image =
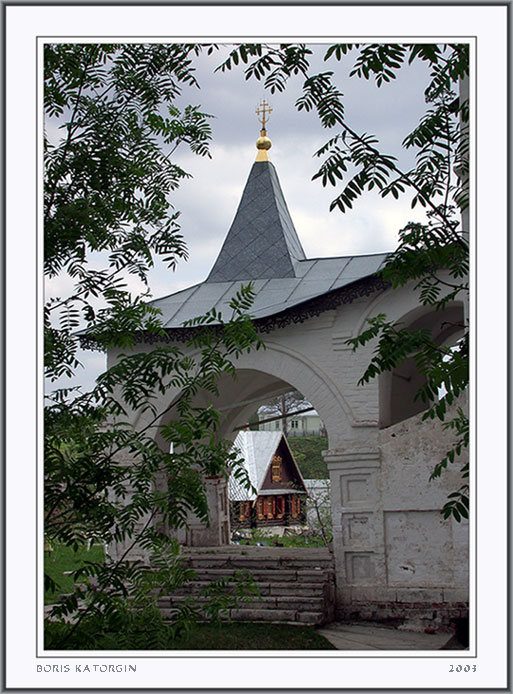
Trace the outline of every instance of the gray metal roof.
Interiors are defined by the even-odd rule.
[[[275,169],[271,162],[255,162],[250,172],[239,206],[220,253],[206,281],[208,283],[241,280],[295,277],[294,261],[305,259],[305,255],[288,210]]]
[[[229,302],[244,283],[252,282],[256,296],[250,313],[254,319],[266,318],[372,275],[382,268],[388,255],[384,253],[369,255],[311,259],[306,258],[289,213],[275,169],[271,162],[254,162],[240,204],[219,255],[206,281],[171,295],[152,301],[151,304],[161,310],[164,326],[169,329],[181,328],[184,322],[202,315],[213,308],[222,313],[224,319],[230,318]]]
[[[349,256],[337,258],[326,258],[298,261],[300,276],[287,278],[259,279],[252,282],[256,296],[250,312],[253,318],[258,319],[273,315],[305,301],[322,295],[332,290],[341,288],[367,276],[372,275],[382,268],[387,257],[387,253],[362,256]],[[152,305],[161,310],[165,328],[180,328],[185,321],[202,315],[214,307],[223,314],[224,319],[229,318],[231,311],[229,307],[230,300],[245,282],[243,279],[223,282],[204,282],[165,297],[151,301]]]

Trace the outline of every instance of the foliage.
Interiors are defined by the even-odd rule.
[[[459,456],[464,448],[468,448],[469,440],[469,422],[468,417],[461,408],[457,408],[457,416],[444,423],[444,428],[454,430],[458,436],[455,444],[447,452],[444,457],[435,467],[431,475],[430,479],[434,479],[440,476],[449,463],[454,463],[457,456]],[[469,471],[469,465],[467,463],[462,465],[461,472],[463,483],[459,489],[449,495],[448,500],[444,507],[443,512],[444,517],[448,518],[452,515],[458,522],[461,517],[467,518],[469,503],[468,497],[469,489],[468,481]]]
[[[328,479],[329,477],[327,466],[322,455],[322,451],[328,449],[328,441],[327,437],[315,436],[305,436],[303,437],[291,437],[287,439],[289,445],[303,477],[307,479]]]
[[[183,356],[176,348],[165,345],[147,354],[121,354],[117,364],[102,375],[93,391],[70,402],[56,401],[46,407],[46,452],[45,526],[48,539],[78,548],[92,537],[105,543],[116,541],[126,547],[120,560],[106,563],[90,563],[75,572],[75,578],[85,575],[94,580],[93,594],[78,583],[73,593],[51,612],[51,617],[64,619],[73,613],[74,621],[69,637],[83,621],[96,633],[100,633],[99,623],[105,619],[104,631],[119,627],[153,614],[153,621],[158,620],[152,593],[148,593],[151,581],[158,577],[159,590],[171,590],[180,567],[171,541],[159,527],[179,528],[184,526],[191,511],[204,521],[209,521],[203,475],[226,475],[227,463],[236,468],[240,462],[228,441],[218,441],[216,433],[220,416],[211,406],[203,409],[193,406],[193,397],[201,390],[215,394],[218,375],[234,370],[228,356],[232,357],[249,348],[248,340],[252,326],[247,316],[237,307],[228,331],[220,331],[217,336],[206,330],[193,339],[196,347],[202,346],[198,360]],[[182,391],[175,404],[176,418],[158,427],[165,440],[183,446],[168,454],[156,444],[152,430],[163,418],[154,401],[172,385]],[[158,573],[139,562],[125,561],[135,545],[151,551],[153,567],[163,565]],[[127,407],[151,413],[151,420],[142,428],[135,430],[124,419]],[[250,300],[251,291],[242,289],[239,296],[242,304]],[[185,622],[183,612],[176,615],[175,623]],[[166,481],[164,488],[157,481],[163,474]],[[83,635],[89,631],[82,627],[79,633]],[[236,325],[241,332],[237,339]],[[125,463],[128,453],[130,464]]]
[[[172,268],[187,252],[169,196],[189,175],[170,158],[182,143],[201,156],[209,156],[210,116],[193,105],[180,112],[174,104],[184,86],[198,86],[190,60],[202,49],[193,45],[135,44],[45,44],[45,57],[44,221],[45,229],[44,262],[45,276],[50,279],[66,274],[75,284],[68,296],[51,298],[45,306],[45,376],[53,380],[63,375],[71,376],[78,363],[76,353],[78,338],[73,334],[82,318],[90,326],[97,318],[94,299],[101,296],[108,304],[110,313],[126,317],[128,330],[134,327],[129,321],[144,321],[145,308],[140,300],[130,300],[124,288],[123,278],[132,274],[144,283],[155,256],[159,256]],[[99,268],[90,260],[93,253],[100,253],[103,267]]]
[[[420,304],[430,310],[441,310],[451,302],[468,302],[468,229],[462,227],[461,215],[468,208],[468,132],[469,100],[458,94],[459,82],[469,77],[469,44],[333,44],[326,49],[324,60],[328,63],[339,62],[347,56],[356,54],[350,76],[374,81],[378,88],[395,79],[399,70],[416,61],[423,61],[429,69],[429,80],[424,92],[428,108],[415,129],[404,138],[402,146],[415,152],[415,164],[410,170],[401,170],[396,157],[381,151],[376,137],[368,133],[360,133],[348,123],[336,72],[331,69],[311,75],[309,62],[310,50],[303,44],[258,45],[246,44],[235,47],[219,69],[228,70],[239,64],[245,65],[245,79],[256,78],[272,93],[284,91],[293,74],[303,77],[302,93],[295,103],[299,111],[316,112],[323,127],[332,130],[330,138],[315,154],[323,161],[313,179],[337,189],[330,210],[348,211],[366,192],[377,191],[383,197],[410,194],[412,207],[421,206],[428,215],[428,222],[411,222],[400,232],[398,249],[389,258],[382,275],[394,287],[409,285],[418,293]],[[361,380],[365,382],[413,355],[426,381],[418,395],[427,405],[426,417],[436,417],[461,436],[436,472],[457,459],[468,442],[466,415],[460,410],[455,420],[445,421],[449,405],[465,390],[468,379],[468,325],[464,326],[465,335],[455,350],[443,350],[427,332],[412,332],[387,320],[385,316],[377,316],[362,334],[347,342],[355,348],[370,342],[377,343],[372,361]],[[458,520],[468,515],[468,485],[466,481],[460,490],[451,494],[442,512]],[[442,384],[448,395],[439,400],[438,389]],[[467,465],[462,463],[462,476],[467,476]]]
[[[169,610],[169,618],[165,619],[160,608],[168,596],[194,578],[195,574],[182,560],[178,543],[167,539],[153,544],[151,566],[138,562],[125,562],[119,566],[114,576],[119,591],[113,591],[113,579],[106,564],[101,571],[97,563],[87,562],[73,573],[76,580],[85,577],[89,584],[76,586],[74,592],[66,596],[50,612],[45,645],[47,649],[72,649],[95,650],[102,648],[111,650],[156,650],[165,648],[173,640],[187,638],[195,624],[206,618],[213,624],[218,624],[229,615],[229,610],[258,596],[258,590],[249,572],[236,572],[230,580],[214,581],[205,588],[199,598],[189,597]],[[59,618],[70,615],[71,607],[72,625]]]
[[[183,527],[192,512],[205,522],[209,519],[203,475],[226,475],[226,463],[237,469],[237,456],[217,434],[220,414],[212,407],[200,408],[193,403],[200,392],[216,395],[219,375],[234,374],[233,361],[240,353],[261,345],[247,313],[254,297],[251,287],[242,287],[231,303],[229,320],[212,312],[190,323],[197,329],[188,347],[194,349],[194,359],[170,343],[155,308],[129,293],[126,279],[132,274],[146,284],[148,271],[159,256],[171,267],[187,253],[169,195],[188,175],[171,159],[178,146],[185,145],[197,155],[208,156],[209,116],[193,105],[180,112],[174,103],[184,88],[197,86],[192,60],[202,49],[193,45],[135,44],[47,44],[45,50],[45,278],[71,288],[64,296],[49,298],[45,307],[45,375],[49,386],[62,376],[72,376],[77,368],[79,339],[117,355],[90,393],[77,388],[59,388],[45,396],[45,537],[50,544],[63,544],[78,553],[92,541],[124,548],[115,560],[86,562],[71,572],[75,587],[51,609],[47,619],[49,648],[104,648],[108,634],[115,634],[118,647],[155,647],[188,628],[197,615],[188,603],[175,613],[171,624],[165,624],[158,608],[158,597],[189,580],[188,569],[182,565],[177,544],[169,538],[169,530]],[[152,353],[140,353],[135,348],[142,333],[156,343]],[[137,547],[146,552],[151,564],[133,559],[132,550]],[[181,395],[162,409],[162,396],[174,390]],[[133,410],[140,414],[138,429],[129,424]],[[156,443],[156,432],[168,443],[166,451]],[[51,576],[45,576],[46,588],[55,589]]]

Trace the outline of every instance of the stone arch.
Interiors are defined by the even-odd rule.
[[[250,371],[260,374],[259,379],[264,375],[276,379],[276,383],[284,389],[298,389],[304,396],[316,409],[326,428],[330,446],[340,440],[349,435],[354,419],[349,407],[338,387],[326,373],[303,354],[274,342],[268,341],[265,350],[247,355],[243,355],[236,363],[236,368],[238,373]],[[233,417],[234,426],[243,424],[248,412],[241,410],[239,414]],[[269,396],[267,392],[262,402]]]
[[[210,394],[200,394],[195,403],[200,406],[210,403],[225,413],[225,419],[220,430],[220,437],[230,438],[230,428],[244,423],[253,409],[273,396],[294,388],[302,392],[305,398],[314,405],[325,425],[331,448],[350,434],[354,421],[350,408],[337,385],[323,370],[304,355],[287,347],[271,341],[266,341],[266,349],[241,355],[235,363],[237,377],[235,382],[230,375],[223,375],[219,383],[220,389],[220,397],[214,397]],[[179,391],[175,389],[162,394],[154,403],[158,411],[166,411],[158,424],[173,418],[173,404],[179,396]],[[135,414],[134,424],[138,429],[148,424],[151,414]],[[230,402],[235,403],[233,407],[229,406]]]
[[[234,440],[239,427],[247,423],[250,415],[275,395],[297,388],[316,409],[326,428],[330,450],[337,447],[350,436],[354,420],[349,408],[337,386],[320,367],[305,356],[283,345],[266,340],[266,349],[241,355],[235,363],[236,379],[229,374],[223,374],[219,382],[219,397],[213,397],[211,393],[199,393],[194,402],[194,406],[203,406],[211,403],[224,416],[218,433],[220,438]],[[207,497],[211,514],[211,525],[209,529],[191,517],[187,530],[179,531],[176,537],[186,545],[210,545],[225,544],[228,536],[229,521],[225,510],[227,506],[226,484],[221,479],[207,481]],[[161,419],[160,424],[173,419],[173,407],[168,406],[180,396],[177,390],[161,396],[156,404],[165,413]],[[156,426],[155,440],[162,447],[168,445],[159,434],[160,427]],[[137,421],[140,427],[146,419],[142,415]],[[162,485],[167,484],[163,478]]]

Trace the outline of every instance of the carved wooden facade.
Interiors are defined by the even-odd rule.
[[[306,521],[305,501],[307,492],[305,484],[292,453],[282,432],[241,432],[235,442],[241,454],[248,475],[255,489],[255,493],[244,490],[238,485],[232,482],[229,486],[232,528],[248,527],[291,526],[303,525]]]

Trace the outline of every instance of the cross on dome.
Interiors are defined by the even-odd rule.
[[[271,148],[272,144],[271,140],[267,137],[265,126],[269,119],[269,116],[272,111],[272,106],[263,99],[261,104],[256,109],[257,116],[258,116],[262,126],[260,136],[256,142],[256,146],[259,151],[258,152],[256,160],[258,162],[265,161],[269,161],[267,151]]]
[[[263,130],[265,130],[265,124],[268,122],[270,113],[272,113],[272,107],[267,103],[265,99],[263,99],[261,104],[256,108],[256,112],[259,117]]]

